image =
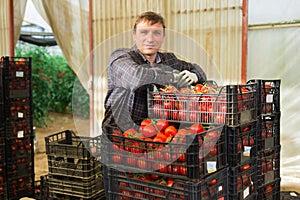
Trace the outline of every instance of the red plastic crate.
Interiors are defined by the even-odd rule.
[[[148,91],[148,113],[149,117],[155,119],[164,118],[170,121],[179,122],[192,122],[208,124],[225,124],[228,126],[234,126],[256,119],[257,115],[257,83],[249,83],[251,84],[239,85],[228,85],[221,88],[218,94],[196,94],[174,93],[169,93],[157,91]]]
[[[224,126],[222,125],[210,125],[206,131],[199,134],[188,134],[181,136],[178,134],[172,139],[170,143],[162,142],[156,142],[125,137],[121,134],[115,136],[114,132],[118,132],[120,131],[109,127],[101,138],[102,139],[103,151],[101,154],[103,162],[107,165],[116,169],[134,172],[151,172],[170,177],[190,179],[198,179],[227,166],[226,140]]]
[[[109,181],[108,190],[108,199],[148,199],[152,200],[157,199],[189,200],[209,200],[213,199],[220,200],[224,200],[228,199],[228,192],[227,188],[228,176],[228,168],[225,168],[214,173],[202,179],[191,181],[184,180],[180,179],[172,179],[164,177],[160,177],[158,180],[154,181],[151,178],[151,174],[134,174],[123,172],[118,171],[110,168],[104,176],[107,176]]]

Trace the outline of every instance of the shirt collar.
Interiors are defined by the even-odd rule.
[[[145,62],[147,62],[147,59],[145,57],[136,46],[135,44],[132,48],[133,50],[138,52],[142,57]],[[161,61],[161,59],[159,55],[159,52],[157,52],[155,61],[157,62],[155,63],[160,63]]]

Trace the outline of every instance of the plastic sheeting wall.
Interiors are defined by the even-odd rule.
[[[281,139],[281,143],[282,147],[281,152],[281,185],[283,190],[295,190],[300,192],[300,157],[299,152],[300,136],[300,116],[299,118],[300,108],[299,104],[300,100],[299,96],[300,86],[299,78],[300,48],[300,27],[299,24],[294,27],[276,28],[269,26],[269,28],[254,28],[249,30],[248,41],[248,79],[254,78],[273,79],[281,79]]]
[[[241,54],[242,24],[242,6],[240,0],[230,0],[226,1],[220,0],[158,0],[123,0],[99,1],[93,0],[93,38],[94,52],[93,50],[95,101],[95,115],[99,118],[96,121],[100,122],[103,115],[103,105],[106,89],[106,69],[110,53],[116,48],[125,47],[130,48],[133,44],[131,36],[131,31],[136,18],[141,13],[149,10],[157,12],[164,16],[166,22],[167,32],[163,49],[169,51],[173,52],[178,56],[186,60],[200,64],[204,69],[207,74],[209,79],[217,80],[219,84],[232,83],[240,82],[241,72]]]

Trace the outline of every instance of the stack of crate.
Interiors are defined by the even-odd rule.
[[[48,192],[47,190],[48,199],[76,199],[80,200],[97,199],[101,199],[104,192],[103,186],[102,167],[101,163],[95,157],[92,152],[95,145],[90,137],[79,136],[70,130],[66,130],[46,137],[45,136],[46,152],[48,159],[48,165],[47,186]]]
[[[31,58],[9,57],[1,57],[1,84],[1,106],[0,115],[1,121],[0,134],[0,153],[1,151],[0,160],[1,173],[0,178],[0,195],[1,199],[18,199],[24,197],[34,197],[34,169],[33,122],[32,103]]]
[[[280,174],[280,153],[281,149],[280,140],[280,119],[281,115],[280,106],[280,80],[265,80],[257,79],[255,80],[251,80],[248,82],[257,82],[259,89],[259,96],[258,98],[259,102],[258,113],[258,117],[260,122],[259,131],[257,136],[258,146],[257,158],[258,184],[258,199],[267,199],[280,200],[280,183],[281,179]]]
[[[195,135],[191,138],[188,136],[184,139],[185,143],[178,143],[174,142],[168,143],[149,141],[125,137],[120,130],[108,128],[102,137],[103,151],[103,161],[108,169],[104,175],[107,179],[108,199],[209,199],[253,199],[257,197],[257,170],[255,161],[257,150],[256,136],[258,127],[257,112],[257,83],[250,83],[243,85],[230,85],[222,87],[220,93],[212,94],[178,93],[155,91],[148,91],[148,104],[149,118],[156,119],[165,118],[178,129],[190,126],[195,123],[199,123],[206,127],[206,131]],[[132,154],[135,144],[144,154]],[[185,160],[180,159],[179,153],[185,155]],[[174,160],[168,162],[167,158],[175,156]],[[184,174],[181,169],[187,169]],[[160,145],[159,149],[152,148]],[[170,179],[172,184],[167,184]],[[213,151],[215,155],[211,156]]]

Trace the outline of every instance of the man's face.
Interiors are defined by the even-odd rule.
[[[143,21],[136,25],[136,31],[133,31],[133,38],[135,42],[137,47],[141,52],[143,54],[147,56],[155,56],[162,44],[164,39],[164,34],[163,25],[159,23],[157,23],[152,25],[147,21]]]

